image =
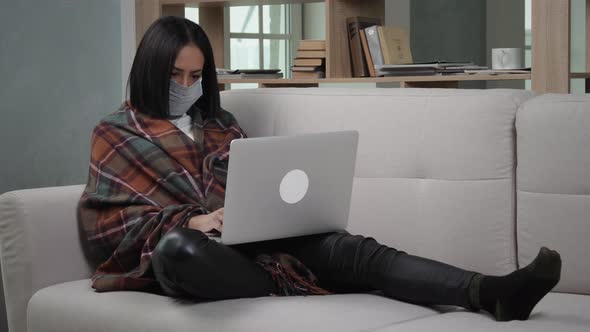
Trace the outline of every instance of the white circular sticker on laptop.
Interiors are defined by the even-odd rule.
[[[299,169],[295,169],[288,172],[283,178],[280,184],[280,195],[283,201],[287,203],[292,204],[296,203],[303,199],[307,192],[309,185],[309,178],[305,172]]]

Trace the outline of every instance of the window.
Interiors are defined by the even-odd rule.
[[[290,76],[291,54],[291,41],[293,37],[291,31],[292,5],[288,4],[270,5],[230,6],[225,8],[226,53],[225,58],[226,68],[237,69],[280,69],[285,77]],[[185,18],[198,23],[199,9],[195,7],[185,6]],[[248,88],[257,87],[257,84],[231,84],[231,88]]]
[[[290,73],[290,63],[291,27],[290,16],[291,4],[277,4],[275,5],[231,6],[225,10],[229,18],[229,33],[225,36],[230,40],[225,44],[229,46],[229,68],[234,69],[280,69],[286,78]],[[230,88],[248,88],[257,87],[257,84],[232,84]]]
[[[229,7],[229,21],[230,69],[280,69],[286,74],[289,65],[288,51],[291,38],[288,19],[290,6],[285,4],[277,5],[235,6]]]
[[[198,24],[199,24],[199,9],[196,7],[185,6],[185,18],[186,18]]]

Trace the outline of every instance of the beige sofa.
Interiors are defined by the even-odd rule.
[[[542,245],[559,250],[563,261],[562,279],[554,290],[537,305],[528,321],[497,322],[485,313],[474,314],[457,307],[418,306],[370,294],[240,299],[196,304],[140,292],[95,293],[89,286],[90,270],[81,252],[75,220],[75,207],[83,185],[14,191],[0,196],[0,258],[9,332],[140,331],[469,331],[590,331],[590,151],[590,96],[550,95],[536,96],[520,90],[310,89],[264,89],[227,91],[222,94],[222,105],[233,113],[249,136],[287,135],[312,132],[357,129],[360,134],[348,231],[372,236],[382,242],[402,250],[487,274],[503,275],[529,263]]]

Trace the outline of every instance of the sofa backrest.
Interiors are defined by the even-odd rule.
[[[79,239],[76,218],[76,206],[84,187],[83,185],[22,190],[5,193],[0,198],[0,248],[2,277],[6,306],[7,320],[9,331],[26,331],[26,310],[28,301],[36,291],[47,286],[69,281],[90,278],[91,270],[84,257]]]
[[[532,96],[530,92],[518,90],[393,89],[292,88],[275,89],[232,90],[222,93],[222,106],[234,114],[246,133],[252,137],[358,129],[360,133],[348,231],[371,236],[384,243],[409,253],[443,261],[454,265],[488,274],[503,275],[516,269],[515,218],[515,142],[514,123],[516,111],[523,102]]]
[[[542,245],[559,251],[562,257],[562,269],[561,282],[556,286],[555,291],[590,294],[590,101],[590,95],[564,95],[548,94],[527,101],[518,112],[516,121],[518,148],[517,188],[518,206],[517,215],[518,261],[520,266],[524,266],[532,261]]]

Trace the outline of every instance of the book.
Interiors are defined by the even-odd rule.
[[[415,69],[430,68],[439,69],[444,67],[443,65],[436,63],[410,63],[406,64],[386,64],[374,66],[376,70],[386,71],[403,70]]]
[[[414,75],[418,76],[423,75],[432,75],[437,74],[439,70],[443,68],[440,64],[434,63],[429,63],[427,64],[403,64],[395,65],[387,64],[375,66],[376,71],[378,76],[409,76]]]
[[[373,65],[380,65],[384,64],[382,51],[378,33],[377,28],[379,27],[376,25],[369,27],[365,28],[365,32],[367,43],[370,53]]]
[[[295,66],[322,66],[324,61],[324,59],[320,58],[295,58],[294,63]]]
[[[377,77],[376,73],[372,58],[370,52],[367,42],[365,29],[361,29],[359,34],[360,34],[361,43],[364,55],[364,59],[366,60],[367,68],[368,66],[369,75],[372,77]]]
[[[218,79],[268,79],[283,78],[283,73],[276,73],[268,74],[270,73],[264,74],[265,73],[259,74],[238,73],[236,74],[218,74]]]
[[[401,28],[389,26],[379,26],[377,29],[383,55],[384,64],[398,64],[411,63],[413,62],[410,48],[409,39],[407,31]]]
[[[235,70],[223,68],[216,68],[216,73],[219,75],[236,74],[240,73],[239,72],[239,70]]]
[[[297,57],[298,58],[325,58],[326,56],[326,52],[324,49],[323,51],[317,50],[298,50]]]
[[[458,62],[436,61],[430,62],[417,62],[411,63],[389,64],[384,64],[383,67],[395,68],[410,67],[418,67],[423,66],[441,68],[450,68],[470,66],[475,66],[474,62]]]
[[[273,74],[280,73],[281,71],[281,69],[239,69],[238,68],[237,73],[246,74]]]
[[[462,66],[449,66],[439,69],[438,70],[439,73],[448,74],[466,73],[466,71],[480,70],[485,70],[490,69],[486,66],[466,65]]]
[[[489,69],[485,70],[464,70],[465,73],[470,74],[484,74],[489,75],[510,74],[526,74],[531,72],[530,69],[525,69],[521,70],[517,69],[517,70],[504,69],[500,70]]]
[[[306,72],[297,71],[293,71],[291,77],[291,78],[296,79],[306,78],[304,79],[312,78],[324,78],[326,74],[322,71]]]
[[[373,25],[381,25],[381,19],[356,16],[357,17],[350,17],[346,20],[351,61],[353,77],[363,77],[370,76],[369,68],[366,60],[364,54],[360,34],[361,36],[361,30]]]
[[[219,79],[240,79],[242,78],[242,74],[218,74],[217,77]]]
[[[263,78],[267,78],[271,79],[276,78],[283,78],[283,73],[267,74],[250,74],[242,73],[241,76],[241,78],[246,79]]]
[[[446,74],[463,73],[471,69],[487,69],[487,67],[477,66],[470,62],[444,62],[436,61],[434,62],[415,63],[403,64],[387,64],[374,66],[378,76],[383,75],[398,75],[402,72],[409,73],[415,72],[417,75],[424,74],[424,72],[432,72]]]
[[[423,68],[421,69],[405,69],[392,71],[388,71],[380,72],[381,73],[386,77],[391,76],[415,76],[434,75],[439,74],[438,70],[434,68]]]
[[[300,40],[298,50],[326,50],[326,47],[325,40]]]
[[[322,71],[323,66],[292,66],[291,69],[291,71],[305,72]]]

